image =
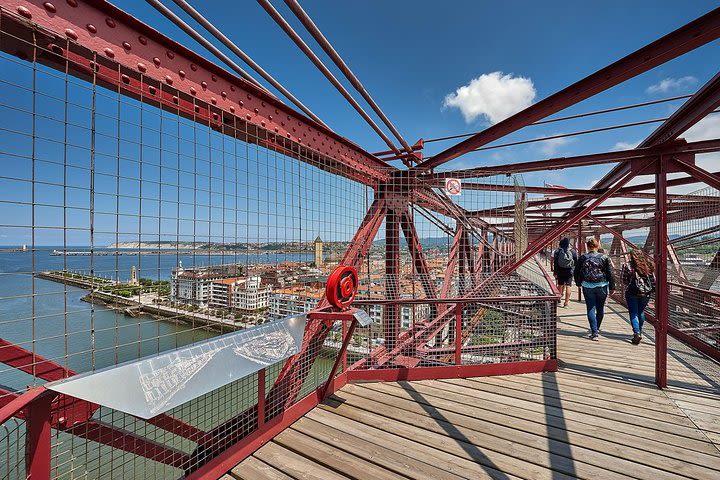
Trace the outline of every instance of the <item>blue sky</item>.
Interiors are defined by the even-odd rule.
[[[692,1],[680,7],[673,1],[610,1],[600,4],[588,2],[445,2],[441,9],[435,1],[372,1],[352,2],[306,1],[301,3],[410,143],[416,140],[480,130],[490,125],[493,115],[479,115],[469,121],[459,108],[445,105],[447,96],[478,79],[504,78],[534,93],[525,103],[540,100],[718,6],[715,1]],[[190,0],[192,4],[340,134],[373,152],[387,147],[254,1],[227,2]],[[271,216],[242,221],[256,226],[252,233],[238,232],[238,226],[226,218],[229,239],[291,239],[285,228],[303,229],[302,240],[312,240],[316,231],[330,238],[348,237],[363,211],[348,205],[361,205],[365,191],[324,178],[302,200],[311,217],[288,223],[291,213],[278,208],[268,193],[279,188],[284,199],[295,198],[297,168],[290,162],[265,158],[244,170],[254,176],[262,167],[265,186],[251,196],[258,206],[231,205],[225,213],[231,216],[239,209]],[[659,67],[559,114],[572,114],[693,92],[717,72],[720,42],[715,42]],[[597,152],[636,144],[656,127],[651,125],[556,141],[469,154],[448,164],[445,168],[461,168]],[[677,102],[618,113],[527,128],[501,141],[514,141],[666,116],[681,104]],[[213,198],[206,213],[181,214],[181,225],[162,226],[146,218],[147,231],[188,235],[194,228],[217,240],[221,235],[222,199]],[[588,187],[610,168],[605,166],[524,175],[525,184],[537,185],[545,182],[573,187]],[[160,31],[198,51],[204,50],[142,0],[127,0],[120,6]],[[116,211],[113,198],[113,162],[108,162],[105,182],[110,196],[98,206],[106,209],[105,230],[112,231],[117,213],[137,212],[137,206],[128,200]],[[144,214],[148,218],[162,211],[171,218],[177,187],[164,192],[165,205],[148,198],[154,195],[152,182],[146,182]],[[348,210],[347,218],[334,227],[325,226],[324,217],[337,211],[323,196],[335,188]],[[272,2],[335,72],[335,68],[282,2]],[[27,225],[17,219],[28,216],[27,206],[5,204],[2,224]],[[0,198],[8,202],[29,201],[29,191],[3,182]],[[36,189],[37,198],[51,204],[61,204],[60,190],[47,187]],[[27,228],[2,231],[3,243],[25,243]],[[37,224],[57,225],[57,212],[36,207]],[[9,163],[4,175],[28,178],[28,164]],[[3,124],[27,130],[28,117],[6,115]],[[709,135],[720,136],[719,122],[706,124],[697,138]],[[3,104],[28,102],[26,97],[5,90]],[[123,105],[122,118],[138,121],[137,105]],[[27,67],[23,72],[8,71],[7,77],[20,84],[29,80]],[[454,141],[429,144],[425,152],[428,156],[452,145]],[[495,199],[462,199],[468,207],[482,208]],[[89,144],[87,133],[74,128],[72,140],[81,145]],[[89,100],[87,89],[72,87],[70,93],[80,102]],[[48,168],[37,173],[61,182],[61,170]],[[127,216],[122,231],[137,231],[137,220]],[[162,173],[147,164],[143,175],[149,180]],[[57,244],[58,234],[48,229],[43,243]],[[312,182],[314,173],[301,167],[302,183]],[[522,103],[508,87],[505,104]],[[122,189],[131,196],[139,186],[130,181]],[[76,211],[78,228],[86,222],[87,214]],[[88,179],[79,174],[68,181],[86,185]],[[88,200],[81,194],[69,204],[81,205]],[[74,121],[89,123],[87,115],[76,113]],[[138,139],[137,132],[122,132],[127,140]],[[107,140],[108,158],[113,158],[113,142]],[[128,164],[128,176],[137,176],[136,166]],[[120,147],[124,151],[138,150],[131,142]],[[85,234],[67,244],[86,243]],[[494,91],[483,91],[484,98],[497,98]],[[177,123],[166,122],[163,129],[177,129]],[[168,6],[181,13],[170,0],[165,1]],[[154,139],[142,139],[152,149]],[[54,107],[42,105],[52,116]],[[212,184],[217,193],[222,181]],[[200,153],[201,163],[210,157]]]
[[[442,9],[436,1],[372,1],[352,2],[306,1],[301,3],[409,142],[417,140],[483,129],[489,123],[482,117],[468,124],[456,108],[443,108],[444,97],[480,75],[498,71],[532,80],[537,101],[671,31],[718,6],[716,1],[685,2],[680,9],[675,1],[540,2],[528,1],[493,2],[457,1],[443,3]],[[255,2],[216,2],[193,3],[199,10],[337,131],[373,152],[386,147]],[[658,68],[566,111],[575,113],[691,92],[717,72],[717,62],[707,60],[720,58],[720,44],[716,42]],[[666,116],[679,102],[612,115],[525,129],[511,139],[533,138],[606,125]],[[645,126],[570,140],[556,149],[559,154],[574,154],[612,149],[618,142],[638,142],[654,128]],[[457,167],[539,158],[554,148],[536,146],[508,149],[503,156],[491,156],[495,152],[470,154],[448,166]],[[127,0],[122,7],[176,39],[189,43],[193,42],[144,2]],[[669,78],[676,79],[691,76],[696,80],[651,95],[647,88]],[[316,45],[281,1],[272,2],[312,46]],[[579,187],[577,175],[555,174],[549,180]],[[449,141],[428,146],[427,155],[451,145]],[[526,178],[529,183],[543,178]]]

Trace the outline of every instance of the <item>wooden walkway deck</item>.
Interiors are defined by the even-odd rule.
[[[559,353],[562,368],[556,373],[450,380],[347,385],[326,404],[318,407],[233,469],[226,479],[389,479],[406,478],[429,479],[491,478],[496,479],[607,479],[632,478],[654,480],[688,478],[707,480],[720,478],[720,367],[677,343],[669,359],[669,390],[660,392],[653,384],[654,352],[651,337],[636,347],[630,344],[626,312],[614,303],[603,324],[603,334],[599,343],[587,340],[584,306],[575,302],[567,310],[560,309]]]

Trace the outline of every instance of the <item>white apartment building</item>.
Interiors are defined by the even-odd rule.
[[[277,319],[292,315],[305,313],[315,308],[322,297],[323,293],[322,289],[315,289],[307,287],[297,286],[277,290],[270,295],[269,304],[269,314],[271,319]]]
[[[172,270],[171,279],[171,300],[179,302],[198,306],[203,308],[208,306],[210,302],[211,292],[211,288],[213,281],[223,278],[222,274],[208,272],[197,270],[185,270],[181,267]]]
[[[269,299],[272,289],[268,286],[263,287],[261,279],[258,275],[247,278],[230,278],[214,280],[211,284],[210,307],[224,307],[242,311],[254,311],[268,307]]]
[[[430,311],[430,306],[427,304],[415,304],[413,305],[401,305],[400,310],[400,320],[401,328],[406,329],[410,328],[414,318],[415,323],[428,318]],[[382,322],[383,312],[383,305],[376,304],[365,307],[373,322],[380,324]]]

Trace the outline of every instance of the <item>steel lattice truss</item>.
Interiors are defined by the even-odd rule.
[[[96,138],[103,100],[98,99],[109,92],[118,112],[104,113],[117,127],[117,171],[106,174],[117,183],[115,211],[105,212],[94,206],[96,185],[90,184],[89,228],[83,225],[92,246],[106,233],[120,239],[121,202],[131,202],[121,194],[120,182],[136,179],[140,185],[138,223],[149,217],[156,219],[159,244],[166,219],[178,223],[174,234],[180,244],[183,220],[193,224],[189,244],[210,243],[219,236],[213,223],[221,224],[223,244],[240,243],[239,229],[273,232],[255,237],[302,243],[308,221],[284,210],[295,209],[344,242],[335,260],[360,272],[360,292],[354,305],[380,317],[382,322],[361,328],[333,316],[324,297],[315,298],[299,355],[201,400],[206,410],[190,405],[146,422],[67,396],[50,397],[37,388],[23,394],[8,387],[0,399],[4,411],[28,422],[27,433],[18,426],[14,433],[36,440],[56,430],[53,447],[37,452],[26,468],[44,476],[53,455],[54,477],[71,473],[57,446],[71,437],[95,442],[169,468],[158,476],[220,474],[347,381],[406,379],[536,371],[557,368],[555,333],[557,289],[546,267],[547,252],[562,235],[574,235],[579,252],[588,236],[612,235],[609,253],[619,266],[635,246],[623,233],[640,229],[649,232],[641,248],[655,257],[658,293],[651,309],[656,328],[656,384],[667,386],[665,363],[668,331],[714,358],[720,358],[719,294],[715,286],[720,270],[720,174],[698,167],[695,156],[720,151],[720,139],[686,142],[681,135],[720,107],[720,73],[712,78],[634,149],[442,172],[441,166],[719,38],[720,9],[716,9],[551,96],[427,159],[423,155],[424,141],[406,142],[298,3],[288,0],[287,4],[400,143],[396,146],[342,87],[345,96],[391,148],[373,154],[332,131],[292,96],[304,115],[283,103],[237,66],[237,76],[175,42],[107,2],[71,0],[55,2],[0,0],[0,49],[15,65],[32,66],[32,106],[2,106],[3,110],[27,108],[32,116],[32,153],[5,153],[32,162],[32,219],[28,225],[16,220],[8,226],[35,231],[52,228],[34,215],[40,206],[33,195],[46,165],[35,143],[43,139],[40,75],[53,76],[65,89],[65,137],[56,142],[64,147],[67,167],[72,82],[91,87],[81,102],[92,102],[91,176],[98,172],[102,142]],[[75,375],[67,346],[64,359],[44,357],[33,340],[24,345],[0,338],[0,362],[37,380],[52,381]],[[139,174],[121,174],[122,102],[134,110],[158,112],[159,126],[150,136],[141,122],[139,152],[159,138],[157,166],[141,154]],[[523,185],[521,174],[602,164],[615,165],[596,185],[587,189]],[[143,168],[159,169],[157,214],[142,212]],[[703,246],[715,253],[708,265],[685,266],[679,256]],[[186,140],[191,150],[193,186],[182,185],[182,142]],[[302,49],[309,49],[268,1],[259,2]],[[463,197],[448,197],[443,186],[447,178],[462,179]],[[60,184],[65,196],[49,207],[70,208],[67,192],[73,181],[66,175]],[[181,217],[183,188],[193,194],[191,219]],[[257,179],[254,192],[240,195],[238,177]],[[177,190],[169,218],[162,205],[166,187]],[[177,156],[177,167],[163,179],[164,154]],[[323,359],[334,363],[328,380],[319,377],[318,366]],[[65,212],[62,243],[66,251],[72,231]],[[691,194],[668,193],[668,188],[700,184]],[[178,131],[171,137],[178,147],[163,145],[168,123]],[[311,52],[306,52],[336,87],[337,80]],[[114,232],[99,226],[102,214],[117,222]],[[180,6],[208,29],[206,21],[183,1]],[[199,174],[198,157],[209,164],[207,175]],[[100,473],[106,468],[98,458],[87,460]],[[336,203],[355,213],[334,216]],[[422,241],[433,235],[444,240],[429,246]],[[235,205],[225,205],[226,187],[230,189]],[[6,196],[0,199],[14,207],[24,203]],[[38,319],[33,289],[32,322]],[[653,176],[651,183],[637,183],[640,176]],[[221,187],[222,206],[212,203]],[[197,149],[208,148],[207,160]],[[24,409],[32,401],[39,408]]]

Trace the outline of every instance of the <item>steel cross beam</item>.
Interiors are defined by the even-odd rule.
[[[661,155],[666,155],[688,153],[708,153],[720,150],[720,140],[706,140],[688,143],[684,141],[659,145],[646,146],[625,150],[566,157],[561,157],[502,165],[480,167],[468,169],[426,174],[417,177],[422,180],[433,184],[446,178],[479,178],[512,173],[523,173],[552,170],[621,162],[629,160],[655,158]],[[599,190],[606,187],[596,187],[590,190]]]
[[[315,121],[292,109],[264,90],[232,74],[162,34],[106,1],[81,0],[50,2],[38,0],[0,0],[3,30],[11,29],[13,35],[4,35],[1,48],[10,54],[33,59],[32,49],[36,48],[38,62],[65,72],[67,63],[69,74],[85,79],[95,77],[98,84],[150,104],[157,105],[219,130],[224,126],[223,133],[233,132],[242,140],[277,149],[283,153],[339,175],[370,185],[389,179],[389,172],[396,169]]]
[[[640,144],[637,148],[653,147],[669,143],[705,117],[720,104],[720,73],[717,74],[680,107],[670,118],[664,122]],[[605,188],[629,170],[629,166],[626,162],[616,166],[601,179],[593,188]],[[663,155],[671,155],[671,152],[663,152]],[[585,201],[580,201],[577,205],[582,205]],[[719,12],[719,8],[712,12]]]
[[[716,39],[720,37],[720,7],[676,30],[547,98],[432,157],[411,170],[424,171],[441,165],[476,148],[480,147],[599,93]]]
[[[500,138],[599,93],[716,39],[720,37],[720,7],[708,13],[604,68],[514,115],[453,146],[418,165],[410,170],[424,171],[442,165],[451,160]]]

